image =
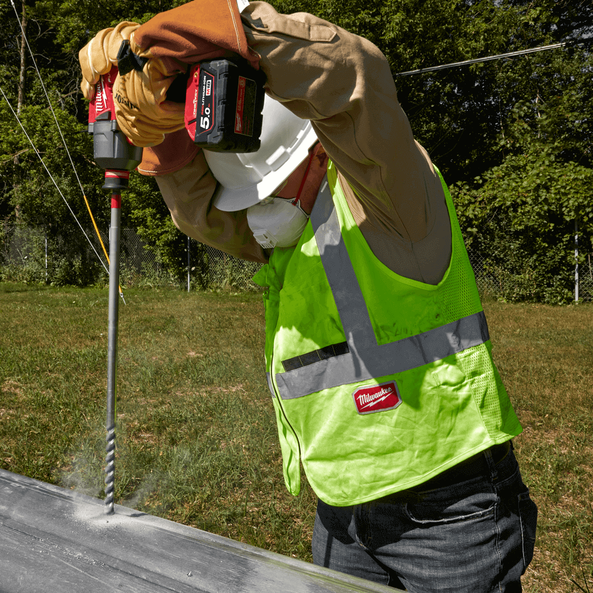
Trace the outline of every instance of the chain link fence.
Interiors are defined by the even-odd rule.
[[[43,230],[25,227],[0,227],[0,279],[27,282],[41,282],[61,284],[65,274],[62,267],[72,264],[55,254],[52,243]],[[250,280],[262,265],[235,258],[223,252],[188,238],[181,266],[185,269],[183,287],[189,289],[218,289],[244,291],[260,289]],[[121,229],[120,280],[123,286],[152,287],[170,285],[180,286],[179,278],[173,276],[157,251],[149,248],[133,229]],[[91,244],[87,244],[78,261],[101,268],[95,272],[99,282],[108,280],[108,267],[101,244],[94,233],[89,231],[87,235]],[[109,241],[107,234],[100,233],[104,244],[108,250]]]
[[[67,265],[53,257],[51,244],[42,230],[19,227],[0,228],[0,279],[33,282],[57,283],[55,279],[65,276],[59,265]],[[252,277],[262,265],[234,258],[216,249],[187,238],[184,260],[181,264],[186,271],[183,287],[189,289],[220,289],[241,291],[258,290],[258,286],[252,282]],[[179,286],[179,278],[173,278],[157,252],[148,248],[133,229],[121,229],[121,256],[120,270],[122,286],[160,286],[173,284]],[[525,293],[530,281],[529,275],[519,275],[499,265],[494,265],[486,255],[469,251],[470,258],[481,294],[501,298],[506,298],[518,293]],[[580,301],[593,301],[593,256],[588,253],[568,282],[572,282],[575,298]],[[93,243],[81,261],[97,266],[98,254],[103,252],[99,243],[92,233],[87,233]],[[101,279],[107,281],[107,267],[98,272]],[[108,245],[108,238],[103,236],[104,245]]]
[[[491,259],[486,255],[469,250],[469,256],[479,290],[481,295],[486,295],[501,299],[512,300],[518,295],[527,295],[534,291],[534,281],[530,276],[529,270],[520,273],[502,265],[493,263]],[[577,266],[575,257],[575,265],[570,277],[566,279],[566,283],[570,285],[574,300],[579,301],[593,301],[593,254],[585,254],[582,262]]]
[[[250,262],[233,257],[221,251],[187,237],[185,251],[181,264],[185,269],[183,286],[188,290],[197,289],[216,289],[246,291],[260,289],[250,280],[262,265],[254,262]],[[120,261],[120,272],[122,283],[131,286],[154,286],[168,284],[179,284],[178,279],[173,279],[166,266],[161,260],[158,253],[148,247],[133,229],[122,229],[120,241],[121,252]],[[107,244],[106,237],[102,241]]]

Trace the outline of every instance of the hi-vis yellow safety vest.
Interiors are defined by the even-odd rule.
[[[403,277],[390,270],[375,257],[355,223],[337,179],[336,169],[331,162],[309,222],[296,248],[276,250],[254,280],[266,288],[266,366],[277,418],[286,486],[294,496],[300,492],[300,462],[316,495],[329,505],[344,506],[362,503],[420,484],[486,448],[506,441],[522,431],[492,359],[488,330],[471,267],[449,192],[443,182],[452,229],[452,254],[449,267],[439,285],[430,285]]]

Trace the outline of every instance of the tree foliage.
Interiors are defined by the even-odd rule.
[[[462,182],[453,187],[456,196],[460,221],[465,230],[466,245],[483,257],[485,270],[498,277],[506,275],[508,280],[501,289],[502,296],[510,300],[532,300],[558,304],[573,301],[575,258],[575,237],[578,232],[580,248],[580,264],[584,262],[585,253],[590,253],[593,235],[593,201],[590,196],[593,183],[593,170],[573,162],[566,163],[559,160],[552,150],[546,149],[508,157],[503,164],[489,170],[471,186]]]
[[[590,243],[588,205],[592,202],[585,185],[593,165],[592,127],[593,105],[593,67],[590,44],[593,33],[593,5],[587,0],[380,0],[373,3],[351,0],[270,0],[279,12],[310,12],[371,40],[384,52],[393,71],[401,101],[415,133],[452,186],[467,240],[485,253],[492,251],[502,261],[505,243],[515,245],[525,257],[513,259],[507,249],[507,263],[533,257],[542,262],[528,269],[538,269],[538,290],[520,293],[521,298],[549,298],[553,277],[565,276],[570,257],[574,222],[566,217],[579,216],[583,239]],[[76,174],[103,231],[108,225],[107,197],[101,187],[102,172],[93,164],[91,142],[86,130],[87,106],[79,90],[78,51],[101,29],[125,20],[140,22],[184,2],[180,0],[13,0],[0,4],[0,16],[4,25],[0,32],[0,87],[16,110],[67,201],[85,227],[91,227]],[[70,213],[2,97],[0,107],[0,219],[5,223],[21,222],[42,227],[55,239],[67,237],[66,244],[77,245],[79,233]],[[173,226],[153,180],[135,176],[124,198],[124,225],[134,226],[166,262],[181,261],[185,242]],[[565,48],[403,77],[398,73],[557,43],[566,43]],[[25,13],[27,37],[78,173],[73,172],[29,53],[22,57],[20,24]],[[496,214],[511,227],[483,233],[482,224]],[[522,217],[528,210],[534,218],[528,225]],[[514,273],[520,277],[522,268],[515,266]],[[566,280],[559,292],[569,291]],[[23,65],[25,76],[23,86],[20,76]],[[88,281],[78,276],[72,282]]]

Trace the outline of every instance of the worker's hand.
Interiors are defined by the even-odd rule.
[[[102,75],[109,73],[113,66],[118,66],[117,57],[122,41],[129,39],[131,34],[140,26],[136,23],[125,21],[112,28],[108,28],[101,31],[79,52],[79,60],[83,77],[81,87],[84,97],[90,101],[94,96],[96,84]]]
[[[120,75],[115,84],[116,114],[119,127],[134,144],[145,147],[155,146],[161,142],[165,135],[184,128],[184,104],[166,100],[167,92],[176,76],[187,71],[188,65],[205,60],[224,56],[231,52],[239,55],[257,67],[259,56],[249,49],[237,2],[222,2],[218,0],[195,0],[158,14],[134,31],[129,40],[133,70],[126,73],[127,68],[120,65]]]
[[[103,30],[79,53],[84,79],[82,86],[85,97],[91,99],[100,76],[109,72],[113,65],[119,65],[117,57],[122,41],[128,40],[133,70],[121,69],[114,86],[117,122],[123,133],[137,146],[148,147],[160,144],[165,135],[184,128],[184,104],[166,100],[167,91],[178,74],[187,72],[188,64],[223,56],[232,51],[250,62],[256,68],[260,57],[249,49],[237,3],[217,0],[195,0],[157,15],[141,26],[134,23],[125,22],[112,29]]]
[[[122,132],[137,146],[147,147],[159,145],[164,139],[165,135],[184,128],[184,104],[167,100],[167,91],[178,75],[188,69],[185,64],[179,63],[173,67],[167,66],[163,60],[153,57],[149,50],[143,50],[135,43],[133,33],[128,44],[123,43],[119,57],[119,74],[114,85],[114,93],[117,122]]]

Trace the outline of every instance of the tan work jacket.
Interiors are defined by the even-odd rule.
[[[398,101],[393,77],[385,57],[371,42],[307,13],[280,15],[266,2],[252,2],[242,14],[243,25],[250,47],[261,56],[260,66],[267,76],[268,93],[299,116],[310,120],[327,153],[338,169],[342,187],[355,220],[377,258],[394,272],[421,282],[437,284],[448,266],[451,250],[450,224],[443,189],[426,151],[414,140],[409,122]],[[251,260],[266,262],[266,255],[255,241],[247,223],[245,210],[233,213],[218,211],[212,203],[217,184],[206,164],[203,154],[199,153],[193,161],[177,171],[155,177],[178,229],[191,237],[236,256]]]

